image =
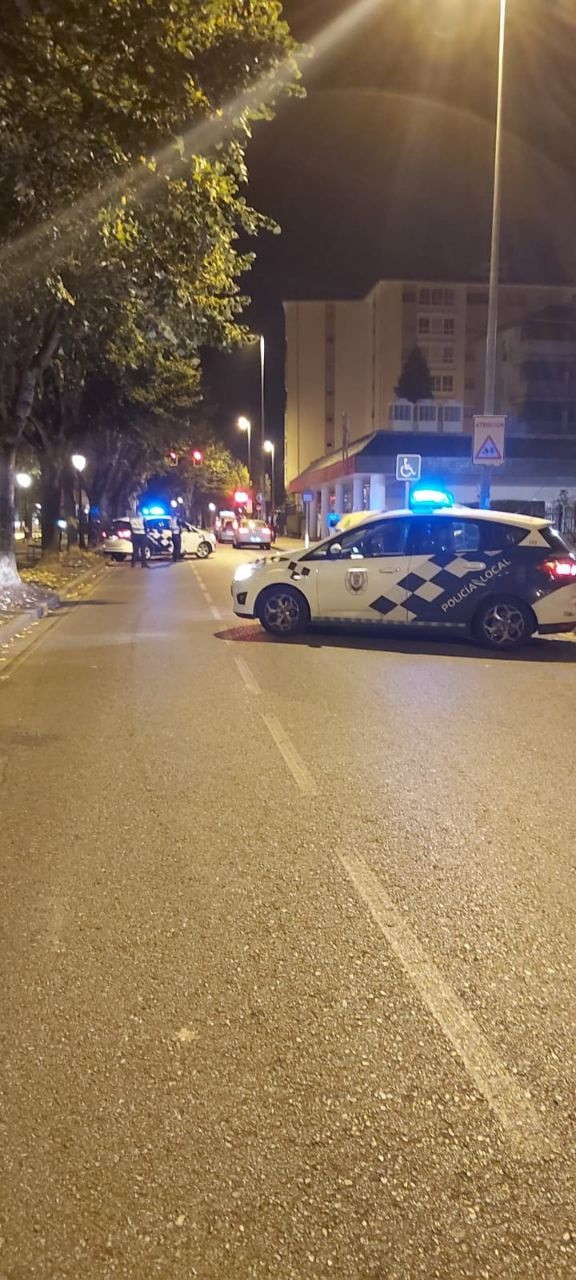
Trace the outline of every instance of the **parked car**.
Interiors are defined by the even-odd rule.
[[[219,542],[224,543],[233,543],[235,534],[238,524],[238,519],[232,514],[222,513],[216,522],[216,537]]]
[[[269,550],[274,540],[273,532],[265,521],[257,519],[245,518],[238,521],[233,537],[233,544],[235,548],[258,546]]]

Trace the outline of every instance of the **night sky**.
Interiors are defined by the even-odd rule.
[[[281,443],[283,408],[283,349],[282,298],[360,296],[380,277],[486,278],[488,266],[496,73],[498,0],[374,0],[373,15],[349,30],[336,47],[304,65],[305,100],[283,101],[273,122],[257,126],[249,151],[250,201],[281,223],[282,236],[263,236],[247,288],[253,298],[249,321],[266,335],[268,356],[267,433]],[[576,0],[509,0],[504,157],[503,275],[529,282],[576,280]],[[258,417],[258,357],[253,350],[208,362],[209,397],[219,405],[218,421],[231,443],[236,445],[235,416],[242,411]],[[353,0],[285,0],[284,10],[296,37],[313,43],[316,33],[355,8]]]

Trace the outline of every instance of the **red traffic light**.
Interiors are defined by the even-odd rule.
[[[203,459],[203,454],[200,450],[196,449],[192,451],[192,457],[194,466],[201,466]]]
[[[245,491],[237,490],[234,494],[234,502],[236,505],[243,506],[249,503],[249,495]]]

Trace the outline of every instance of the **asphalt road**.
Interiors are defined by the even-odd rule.
[[[273,1277],[277,1280],[563,1280],[576,1274],[575,823],[574,791],[576,643],[546,639],[516,658],[497,658],[463,645],[318,633],[282,644],[230,615],[230,569],[243,555],[221,547],[208,563],[112,568],[91,598],[38,625],[33,648],[0,663],[0,719],[2,1072],[0,1280],[174,1280]]]

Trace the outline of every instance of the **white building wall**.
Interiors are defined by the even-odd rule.
[[[325,304],[321,302],[294,302],[285,305],[286,327],[286,356],[285,369],[286,391],[285,431],[285,478],[286,484],[325,452]]]

